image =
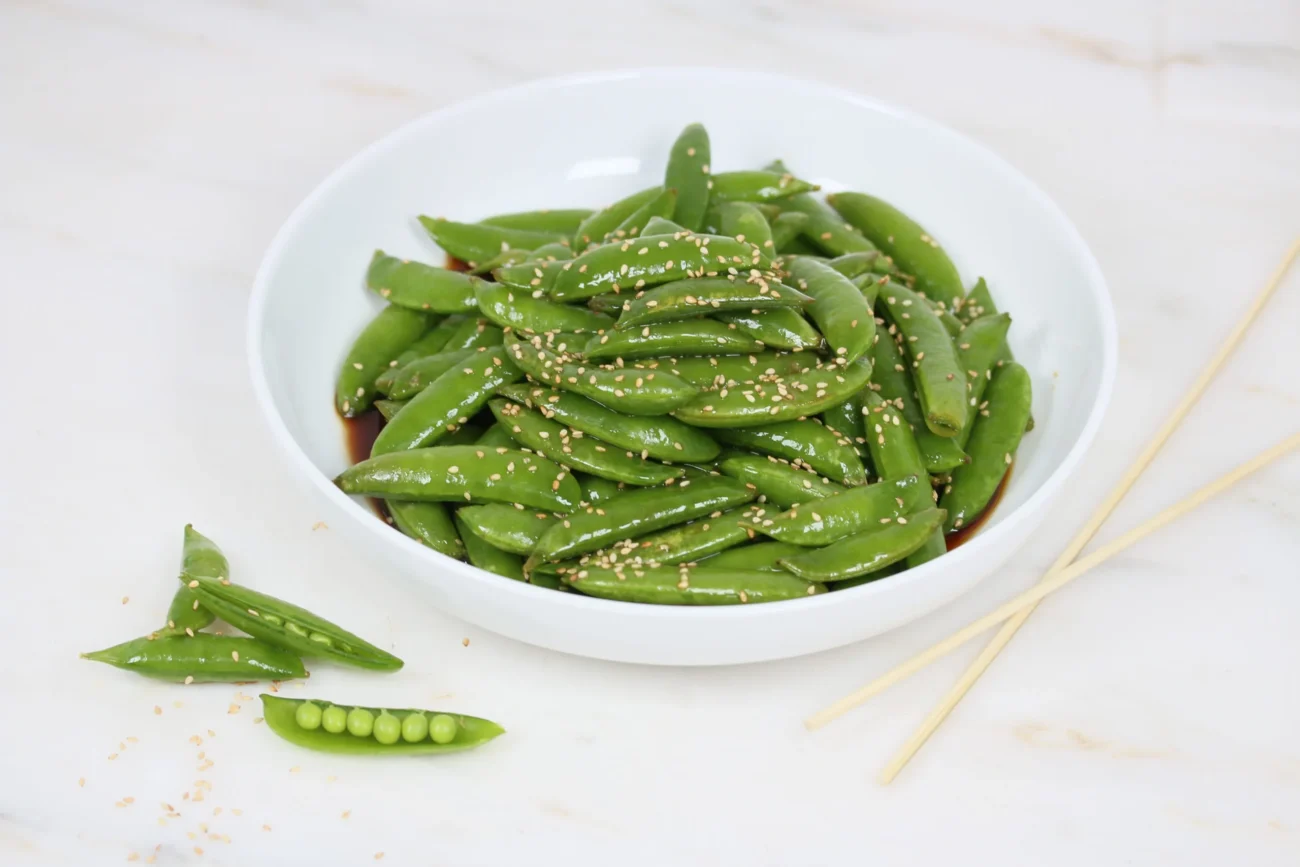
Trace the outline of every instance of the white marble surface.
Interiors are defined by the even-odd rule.
[[[0,358],[8,375],[0,498],[0,658],[0,864],[115,864],[156,851],[156,864],[370,863],[382,851],[385,864],[622,863],[780,864],[905,863],[1294,865],[1300,861],[1300,456],[1262,473],[1048,601],[905,775],[883,790],[873,773],[978,649],[973,645],[814,736],[799,718],[1028,586],[1123,470],[1300,228],[1300,8],[1291,0],[1110,0],[1088,4],[935,0],[492,4],[289,0],[94,3],[10,1],[0,4],[0,259],[5,289]],[[242,352],[246,294],[262,251],[289,210],[338,162],[398,124],[463,96],[543,75],[593,68],[679,63],[762,67],[858,89],[932,114],[1001,152],[1057,198],[1089,240],[1111,279],[1123,339],[1116,399],[1084,473],[1045,531],[1004,572],[938,613],[887,636],[812,658],[723,670],[645,669],[559,656],[478,631],[421,606],[414,591],[373,570],[325,529],[280,466],[254,408]],[[388,679],[319,667],[310,693],[442,706],[501,719],[511,732],[488,749],[438,762],[360,762],[292,751],[261,728],[233,688],[154,685],[77,660],[76,653],[145,632],[166,604],[184,521],[208,531],[228,550],[237,577],[272,576],[284,595],[333,599],[355,630],[396,647],[409,666]],[[1300,426],[1300,274],[1293,275],[1207,396],[1101,535],[1110,537]],[[761,122],[780,122],[779,106],[755,106]]]

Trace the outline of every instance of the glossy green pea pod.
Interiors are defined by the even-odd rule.
[[[193,636],[175,635],[156,637],[146,636],[95,652],[81,654],[82,658],[104,663],[151,678],[169,681],[193,683],[238,683],[261,680],[282,680],[304,677],[306,673],[301,660],[294,654],[256,639],[198,633]]]
[[[864,418],[867,440],[875,466],[883,480],[899,479],[911,476],[927,479],[925,464],[911,426],[907,424],[900,410],[892,404],[886,404],[877,393],[869,391],[864,394]],[[906,564],[910,567],[919,565],[947,553],[942,529],[936,529],[919,548],[908,556]],[[935,499],[933,491],[927,485],[905,497],[905,509],[910,512],[922,511],[933,506]]]
[[[701,561],[699,565],[712,569],[756,570],[774,572],[786,572],[779,564],[779,560],[787,556],[798,553],[803,549],[797,546],[775,541],[765,541],[738,547],[727,550]]]
[[[741,505],[755,498],[755,494],[733,478],[703,477],[681,481],[670,486],[639,489],[625,492],[599,509],[592,507],[571,514],[543,535],[526,566],[528,572],[532,565],[548,561],[557,562],[605,547],[617,541],[637,537],[722,510]]]
[[[897,332],[902,335],[902,343],[912,363],[911,368],[925,425],[938,436],[956,437],[964,426],[967,415],[965,375],[961,368],[952,339],[938,317],[922,297],[898,284],[892,282],[883,287],[878,302],[884,309],[893,326],[888,330],[891,336]]]
[[[734,277],[692,278],[676,281],[645,292],[623,303],[616,328],[625,329],[728,312],[754,312],[776,308],[801,308],[812,304],[814,300],[793,288],[761,277],[744,279]]]
[[[672,236],[652,236],[596,247],[565,263],[551,290],[551,298],[558,301],[575,301],[610,292],[639,289],[690,277],[725,275],[729,273],[770,270],[771,263],[756,246],[719,236],[693,234],[679,238]]]
[[[546,262],[530,261],[509,265],[495,270],[491,273],[496,283],[509,287],[531,298],[540,299],[547,296],[564,267],[572,259],[558,259]]]
[[[187,524],[184,529],[184,533],[181,572],[198,574],[219,578],[228,578],[230,573],[228,561],[217,545]],[[201,606],[197,596],[186,587],[182,586],[176,591],[168,610],[166,624],[168,630],[184,632],[188,629],[197,632],[212,623],[216,616]]]
[[[365,328],[354,342],[341,367],[337,382],[335,401],[338,412],[345,418],[352,418],[368,410],[376,396],[375,379],[388,368],[390,362],[424,334],[432,321],[430,317],[422,313],[390,305],[380,312]]]
[[[578,479],[582,492],[582,506],[600,506],[624,492],[625,488],[622,484],[595,476],[579,473],[575,475]]]
[[[466,559],[466,546],[456,528],[449,509],[444,503],[390,500],[384,503],[395,525],[401,532],[432,549],[456,559]]]
[[[751,312],[717,314],[716,318],[772,348],[795,351],[817,351],[824,348],[825,342],[822,336],[804,317],[801,311],[789,308],[774,308]]]
[[[308,730],[298,723],[298,711],[300,706],[311,700],[284,698],[262,693],[263,717],[268,728],[288,742],[315,751],[335,754],[365,756],[408,756],[459,752],[479,746],[504,733],[504,728],[489,720],[458,714],[448,714],[455,722],[455,737],[448,743],[439,743],[428,737],[412,742],[402,738],[391,744],[382,744],[372,736],[359,737],[347,731],[329,732],[322,725]],[[391,715],[401,721],[414,714],[422,714],[431,718],[442,715],[440,711],[405,709],[368,708],[364,708],[373,716]],[[334,703],[323,701],[314,701],[318,706],[331,707]]]
[[[818,185],[799,179],[788,173],[781,174],[760,170],[741,170],[714,174],[711,193],[714,200],[718,202],[776,202],[797,194],[806,193],[820,189]]]
[[[466,273],[432,266],[387,255],[381,250],[376,250],[367,271],[366,282],[368,287],[391,304],[415,310],[447,314],[467,312],[476,309],[474,288],[482,280]]]
[[[519,451],[500,448],[489,450],[476,445],[421,448],[379,455],[348,468],[335,479],[335,483],[347,494],[406,500],[445,502],[450,501],[519,503],[540,510],[564,512],[576,507],[582,493],[567,470],[547,459]]]
[[[874,310],[881,286],[889,283],[889,278],[884,275],[877,275],[873,273],[868,273],[852,279],[855,286],[861,291],[869,306]]]
[[[870,359],[860,358],[844,366],[833,364],[815,367],[805,372],[747,386],[741,386],[716,392],[704,392],[672,412],[676,417],[691,424],[703,427],[742,427],[792,420],[814,415],[842,402],[865,387],[871,373]]]
[[[1032,384],[1027,370],[1016,362],[1006,362],[996,369],[989,383],[968,443],[971,463],[954,471],[940,501],[950,517],[944,528],[950,532],[971,523],[987,506],[1010,467],[1028,422],[1032,400]]]
[[[765,351],[735,356],[700,356],[633,361],[627,366],[631,369],[670,373],[699,388],[731,387],[740,384],[751,384],[757,381],[772,381],[776,378],[803,373],[813,368],[818,360],[800,354]]]
[[[658,218],[665,219],[673,216],[678,194],[676,189],[669,188],[664,190],[640,207],[619,224],[604,240],[608,242],[616,242],[637,237],[644,234],[643,229],[653,219]]]
[[[518,335],[512,334],[507,337],[506,348],[512,359],[535,381],[586,396],[616,411],[643,416],[661,415],[686,403],[696,395],[697,389],[681,379],[668,373],[655,371],[641,374],[633,370],[611,370],[568,361],[566,355],[552,350],[555,340],[545,341],[540,335],[528,340],[521,340]]]
[[[478,537],[467,527],[457,511],[455,521],[460,535],[463,539],[467,558],[473,566],[513,580],[524,581],[523,567],[523,558],[517,555],[498,548]]]
[[[862,408],[862,399],[856,394],[851,396],[842,403],[828,408],[821,415],[824,425],[837,436],[851,445],[860,459],[870,455],[866,445]]]
[[[773,242],[774,248],[777,253],[786,253],[791,243],[799,239],[809,223],[809,216],[803,212],[793,211],[791,212],[783,212],[771,221],[771,238]]]
[[[672,605],[723,605],[768,602],[800,598],[826,592],[824,585],[804,581],[785,573],[756,570],[746,571],[700,567],[682,569],[671,567],[620,570],[588,568],[564,577],[566,584],[585,595],[625,602]]]
[[[801,290],[815,300],[806,311],[826,339],[835,357],[851,363],[870,351],[876,333],[875,315],[860,290],[838,271],[817,261],[806,258],[797,258],[787,265],[793,282]]]
[[[305,656],[324,658],[366,669],[394,671],[404,666],[402,660],[315,614],[278,598],[216,578],[182,574],[179,579],[196,593],[203,605],[208,607],[221,619],[240,630],[271,645]]]
[[[531,252],[526,259],[520,261],[529,262],[541,262],[546,263],[558,261],[566,261],[575,257],[575,253],[567,240],[544,245]]]
[[[493,347],[481,352],[476,352],[460,366],[449,369],[422,390],[381,430],[372,447],[372,457],[421,447],[434,443],[448,432],[466,423],[482,408],[499,387],[521,379],[524,373],[510,360],[506,347]]]
[[[1006,313],[980,317],[966,327],[957,343],[958,358],[965,373],[968,397],[968,413],[966,423],[961,432],[955,439],[964,447],[968,441],[987,385],[997,364],[1011,324],[1011,317]]]
[[[503,342],[503,330],[485,318],[477,318],[462,320],[450,336],[443,351],[450,351],[483,347],[494,347],[501,346]]]
[[[533,257],[534,251],[518,249],[508,249],[487,260],[473,264],[465,273],[478,277],[490,273],[499,268],[526,261]],[[543,245],[543,247],[549,247],[552,245]]]
[[[852,279],[866,274],[887,275],[898,275],[898,269],[882,252],[873,250],[846,254],[828,260],[826,264],[846,277]]]
[[[554,513],[520,508],[513,504],[491,503],[483,505],[463,507],[457,511],[458,522],[481,540],[503,551],[527,556],[532,553],[543,535],[560,519]]]
[[[784,211],[803,213],[808,218],[801,231],[801,237],[807,240],[815,250],[831,256],[841,256],[849,253],[874,251],[878,248],[858,230],[848,223],[830,207],[810,194],[805,193],[789,197],[781,202]]]
[[[473,349],[458,349],[426,356],[415,360],[397,370],[387,388],[386,393],[391,400],[407,400],[422,391],[448,370],[462,365],[480,350]]]
[[[995,315],[999,312],[988,288],[985,278],[980,277],[957,313],[968,323],[979,317],[989,315]],[[1016,360],[1008,343],[1005,339],[995,361],[996,364]],[[1034,427],[1034,418],[1031,412],[1027,425],[1026,432],[1032,431]]]
[[[439,440],[439,444],[444,446],[477,444],[485,429],[482,425],[470,423],[459,425],[455,431],[449,431]]]
[[[826,547],[809,550],[784,558],[780,562],[782,566],[799,577],[812,581],[834,582],[872,573],[904,559],[919,549],[942,524],[946,513],[941,509],[933,508],[904,517],[899,517],[880,528],[847,537]]]
[[[945,437],[934,434],[926,425],[909,367],[892,334],[882,332],[873,348],[873,379],[880,397],[901,411],[902,418],[910,426],[928,472],[932,474],[946,473],[968,461],[958,437]]]
[[[494,448],[502,447],[514,449],[516,444],[506,428],[498,423],[494,423],[485,430],[476,442],[478,446]],[[499,392],[512,386],[502,386]]]
[[[637,192],[598,211],[583,220],[575,231],[572,244],[574,250],[580,253],[590,245],[600,243],[608,233],[613,231],[639,208],[657,196],[664,190],[664,186],[655,186]]]
[[[796,468],[790,464],[771,457],[740,453],[733,453],[723,458],[718,465],[722,473],[740,481],[763,497],[766,502],[785,510],[797,504],[832,496],[848,489],[814,473]]]
[[[683,226],[673,221],[662,217],[654,216],[649,219],[642,230],[642,236],[663,235],[672,235],[680,233],[685,233],[690,231]]]
[[[723,203],[719,209],[719,234],[756,245],[770,258],[777,253],[768,219],[757,205],[749,202],[734,201]]]
[[[721,450],[714,439],[706,433],[667,416],[648,417],[623,415],[578,394],[531,385],[519,384],[500,388],[500,395],[536,408],[549,418],[555,418],[572,428],[632,452],[663,461],[686,462],[706,462],[714,459]]]
[[[503,328],[511,328],[527,334],[559,331],[572,332],[597,331],[613,327],[615,321],[607,316],[582,307],[556,303],[532,297],[527,293],[508,286],[484,282],[475,291],[480,310],[486,318]]]
[[[684,469],[648,461],[619,448],[580,434],[575,436],[564,426],[547,418],[537,411],[504,399],[494,399],[488,403],[499,423],[507,426],[511,435],[521,445],[562,464],[596,476],[631,485],[658,485],[683,475]]]
[[[845,192],[827,195],[827,202],[840,214],[890,257],[900,269],[916,278],[916,288],[932,299],[944,301],[950,305],[960,304],[965,294],[959,274],[942,247],[918,224],[898,209],[878,198],[860,193]]]
[[[480,221],[483,225],[570,237],[582,222],[593,214],[592,209],[543,209],[539,210],[498,215]]]
[[[850,441],[813,420],[797,420],[745,428],[717,428],[712,435],[720,442],[783,459],[849,486],[866,485],[866,473],[858,454]]]
[[[376,390],[386,395],[401,368],[413,361],[443,351],[449,340],[460,328],[465,320],[463,316],[456,315],[445,318],[388,363],[388,368],[375,379]]]
[[[708,133],[702,124],[694,123],[684,128],[674,143],[670,152],[665,173],[664,187],[678,190],[676,207],[671,216],[674,221],[691,230],[698,231],[701,227],[710,197],[710,175],[711,153]]]
[[[593,337],[582,351],[583,358],[592,361],[607,361],[676,356],[731,355],[761,351],[764,345],[733,326],[711,319],[693,319],[644,325],[638,328],[610,332]]]
[[[825,546],[848,536],[880,528],[908,512],[908,504],[922,502],[929,496],[929,481],[914,475],[855,488],[824,498],[797,504],[782,514],[760,516],[749,525],[756,531],[777,540],[800,548]]]
[[[378,410],[385,422],[389,421],[409,401],[405,400],[376,400],[374,404],[375,409]]]
[[[599,568],[654,568],[682,563],[691,563],[748,541],[755,534],[740,523],[750,506],[723,511],[716,511],[705,517],[636,539],[618,543],[612,547],[583,556],[579,561],[562,564],[557,574],[565,575],[592,566]]]
[[[462,223],[439,218],[420,216],[419,221],[438,246],[451,255],[473,265],[492,259],[504,251],[514,249],[531,251],[543,245],[564,240],[564,234],[549,232],[539,232],[473,223]]]

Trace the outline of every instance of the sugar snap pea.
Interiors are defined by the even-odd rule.
[[[644,325],[637,328],[613,331],[592,337],[582,352],[583,357],[592,361],[628,360],[669,356],[730,355],[762,351],[763,345],[735,327],[713,319],[689,319]]]
[[[506,249],[487,260],[470,265],[465,273],[478,277],[492,272],[497,269],[528,260],[533,256],[533,251],[518,249]],[[542,247],[552,246],[548,244]]]
[[[795,419],[813,415],[842,402],[865,386],[870,376],[871,366],[869,359],[860,358],[844,366],[835,364],[819,365],[799,374],[782,377],[778,376],[752,385],[702,393],[672,412],[677,418],[700,427],[740,427]]]
[[[727,550],[701,561],[700,565],[713,569],[755,570],[774,572],[785,572],[778,560],[804,550],[797,546],[777,541],[766,541],[745,545]]]
[[[254,638],[231,637],[199,632],[194,635],[171,635],[163,637],[143,637],[95,652],[81,654],[82,658],[101,662],[154,679],[190,683],[237,683],[261,680],[284,680],[306,676],[301,660],[292,653]]]
[[[828,342],[834,355],[845,364],[861,357],[869,351],[875,338],[876,326],[874,314],[859,289],[835,269],[814,260],[800,257],[787,264],[792,280],[798,288],[814,299],[807,311]]]
[[[558,301],[572,301],[626,289],[635,290],[690,277],[716,276],[757,270],[761,272],[770,270],[771,262],[756,246],[719,236],[690,234],[683,236],[652,236],[608,244],[588,250],[576,258],[565,263],[551,290],[551,297]]]
[[[828,497],[797,504],[782,514],[758,516],[750,524],[754,530],[779,541],[800,547],[822,547],[848,536],[876,529],[907,513],[909,503],[923,503],[929,496],[929,482],[914,475],[850,489]]]
[[[434,550],[456,559],[465,559],[465,545],[453,522],[449,509],[444,503],[392,500],[388,500],[385,505],[396,527],[406,535]]]
[[[699,388],[732,388],[740,384],[748,385],[758,382],[774,382],[783,377],[806,372],[816,365],[816,360],[800,354],[765,351],[734,356],[683,357],[633,361],[628,366],[633,369],[667,372]]]
[[[370,725],[351,725],[350,712],[347,730],[333,731],[323,725],[308,727],[301,725],[300,709],[307,704],[326,706],[321,717],[337,707],[331,703],[306,699],[294,699],[262,694],[262,714],[268,728],[285,740],[296,745],[321,752],[349,755],[421,755],[457,752],[479,746],[504,733],[504,729],[489,720],[457,714],[407,709],[353,708],[352,711],[364,711],[356,717],[372,720]],[[412,715],[429,716],[428,739],[413,741],[400,736],[387,743],[381,741],[378,720],[387,718],[395,721],[399,735],[405,734],[407,721]]]
[[[482,282],[474,291],[479,308],[487,319],[504,328],[508,327],[524,333],[538,333],[556,331],[576,332],[595,331],[613,327],[614,319],[586,308],[552,302],[532,297],[526,292],[504,285]]]
[[[735,327],[766,346],[798,352],[805,350],[821,350],[825,342],[819,332],[806,320],[801,312],[790,308],[771,308],[754,311],[719,314],[715,318]]]
[[[494,270],[492,276],[495,282],[534,299],[540,299],[547,296],[569,259],[556,259],[548,261],[528,261],[510,264]]]
[[[465,223],[424,216],[420,216],[418,220],[435,242],[447,253],[472,265],[486,261],[509,249],[533,250],[545,244],[563,240],[565,235],[553,232],[540,232],[475,223]]]
[[[458,511],[455,518],[456,526],[463,541],[468,561],[476,567],[515,580],[524,581],[524,575],[522,570],[523,558],[492,545],[475,535],[464,523]]]
[[[852,535],[825,547],[808,550],[782,559],[781,565],[798,576],[811,581],[834,582],[871,573],[903,559],[921,547],[936,529],[941,527],[946,513],[941,509],[933,508],[904,517],[900,517],[880,528]]]
[[[534,509],[518,508],[516,504],[491,503],[482,505],[461,507],[457,512],[458,523],[480,539],[503,551],[525,555],[531,554],[546,531],[560,519],[555,514]]]
[[[389,421],[409,401],[403,400],[399,400],[381,399],[374,402],[375,409],[379,411],[385,422]]]
[[[369,265],[366,277],[367,286],[391,304],[416,310],[448,314],[470,311],[476,308],[474,289],[481,279],[462,272],[432,266],[387,255],[381,250],[376,250]]]
[[[996,369],[986,389],[968,444],[971,463],[953,471],[951,480],[940,500],[940,505],[948,510],[949,519],[944,529],[951,531],[970,523],[986,508],[1002,479],[1009,470],[1027,423],[1032,399],[1032,387],[1027,369],[1014,362],[1007,362]]]
[[[615,242],[638,237],[644,233],[643,229],[653,218],[669,218],[673,216],[678,194],[677,189],[669,188],[663,190],[628,216],[604,239],[608,242]]]
[[[514,448],[514,441],[504,427],[498,423],[494,423],[485,430],[475,443],[481,447],[488,447],[495,448],[499,447]],[[509,387],[503,386],[502,389]]]
[[[341,367],[337,382],[335,402],[338,412],[345,418],[354,417],[369,409],[377,393],[373,382],[399,354],[419,338],[429,326],[432,320],[422,313],[390,305],[380,312],[365,328],[352,345]]]
[[[887,275],[895,275],[899,273],[897,268],[888,257],[878,251],[873,250],[846,254],[828,260],[826,264],[846,277],[852,279],[866,274]]]
[[[391,400],[407,400],[422,391],[444,373],[454,367],[460,366],[476,353],[476,349],[458,349],[452,351],[437,353],[414,360],[398,369],[387,388],[386,393]]]
[[[807,221],[802,228],[801,237],[807,240],[815,249],[833,256],[841,256],[849,253],[872,251],[878,249],[861,232],[846,222],[834,210],[818,199],[807,193],[803,193],[787,198],[781,202],[784,212],[794,211],[806,215]]]
[[[788,211],[780,214],[771,221],[771,236],[776,253],[785,253],[790,244],[798,238],[805,229],[809,221],[808,215],[798,211]]]
[[[227,578],[230,573],[228,561],[217,545],[187,524],[184,529],[184,533],[181,572],[206,575],[219,578]],[[174,595],[167,614],[166,625],[169,631],[196,632],[211,624],[216,617],[202,606],[194,593],[182,585]]]
[[[789,461],[797,468],[806,468],[846,485],[862,485],[866,483],[865,470],[852,443],[843,436],[812,420],[797,420],[745,428],[717,428],[712,431],[714,438],[721,442]]]
[[[928,471],[933,474],[948,472],[968,461],[959,438],[939,436],[930,431],[925,422],[910,369],[892,334],[882,332],[873,348],[873,381],[881,398],[901,412],[904,421],[911,426],[913,434]]]
[[[532,508],[564,512],[576,507],[582,493],[569,472],[546,458],[519,451],[499,448],[488,450],[476,445],[420,448],[377,455],[345,470],[334,480],[344,492],[357,495],[421,501],[516,502]]]
[[[712,197],[719,202],[771,202],[781,200],[794,195],[819,189],[818,185],[799,179],[788,173],[778,173],[761,170],[742,170],[713,174]]]
[[[582,505],[600,506],[627,490],[623,484],[591,475],[578,473],[577,477],[582,491]]]
[[[963,447],[968,441],[988,382],[1001,354],[1011,323],[1009,314],[996,314],[978,318],[966,327],[957,343],[958,358],[965,373],[968,395],[968,411],[966,423],[956,439]]]
[[[775,255],[776,248],[772,238],[772,230],[767,218],[758,206],[749,202],[734,201],[723,203],[719,209],[720,234],[756,245],[770,257]]]
[[[485,346],[489,347],[502,345],[503,339],[503,330],[499,327],[484,318],[468,318],[458,323],[443,350],[452,351],[460,349],[472,349]]]
[[[396,357],[388,362],[388,368],[375,379],[376,390],[386,395],[398,373],[404,366],[415,360],[441,352],[446,346],[448,341],[461,326],[466,319],[458,314],[443,319]]]
[[[649,218],[642,230],[642,235],[646,236],[657,235],[672,235],[689,231],[687,228],[671,220],[656,216]]]
[[[718,468],[726,475],[736,479],[765,498],[765,502],[787,509],[797,504],[828,497],[844,492],[847,488],[809,471],[796,468],[789,463],[770,456],[761,456],[737,452],[726,456],[718,464]]]
[[[563,576],[566,584],[584,594],[619,601],[657,604],[708,605],[758,603],[800,598],[825,592],[825,585],[804,581],[786,573],[756,570],[717,569],[703,567],[668,567],[640,569],[608,569],[588,568]]]
[[[910,425],[905,422],[900,410],[893,404],[888,404],[875,392],[864,392],[864,419],[868,444],[876,468],[883,479],[899,479],[911,476],[926,479],[925,463]],[[933,531],[920,547],[908,555],[907,563],[910,568],[947,553],[941,528]],[[910,491],[904,498],[906,510],[910,512],[922,511],[934,505],[934,492],[926,485]]]
[[[657,185],[637,192],[606,207],[597,211],[583,220],[575,231],[572,246],[579,254],[591,245],[601,243],[607,234],[613,231],[639,208],[660,194],[665,188]]]
[[[965,375],[960,366],[952,339],[930,306],[914,292],[896,283],[891,283],[884,287],[879,299],[892,323],[889,334],[901,333],[903,345],[909,356],[925,425],[938,436],[954,437],[960,433],[967,417]]]
[[[569,574],[588,567],[605,568],[649,568],[694,562],[742,543],[753,537],[754,532],[741,523],[753,505],[724,511],[716,511],[705,517],[638,538],[620,541],[610,547],[583,556],[577,561],[559,565],[556,571],[561,575]]]
[[[865,431],[862,409],[863,405],[861,397],[855,393],[842,403],[825,409],[821,416],[824,424],[828,429],[843,441],[850,444],[860,459],[865,455],[869,458],[869,451],[866,446]],[[873,368],[873,378],[875,373]]]
[[[546,262],[562,261],[574,258],[575,254],[569,242],[565,240],[548,244],[537,248],[528,254],[527,258],[520,261],[533,262]]]
[[[674,221],[691,230],[698,231],[701,227],[710,197],[710,173],[711,153],[708,133],[702,124],[694,123],[684,128],[674,143],[670,152],[665,173],[664,187],[678,190],[676,207],[671,216]]]
[[[594,213],[589,209],[543,209],[539,210],[497,215],[480,221],[484,225],[559,235],[567,237],[572,235],[579,225]]]
[[[677,281],[646,291],[624,303],[615,328],[624,329],[724,312],[743,311],[755,312],[772,308],[803,307],[813,303],[813,299],[790,287],[761,276],[742,279],[735,277],[691,278]]]

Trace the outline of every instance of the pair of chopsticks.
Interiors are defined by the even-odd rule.
[[[892,781],[951,712],[1033,612],[1041,599],[1123,550],[1180,517],[1252,473],[1300,445],[1300,433],[1296,433],[1084,558],[1075,560],[1118,505],[1207,388],[1213,378],[1246,333],[1300,253],[1300,238],[1294,241],[1260,293],[1158,431],[1092,516],[1035,586],[865,686],[805,720],[807,729],[818,729],[934,661],[992,626],[1003,623],[999,632],[891,760],[878,778],[883,785]]]

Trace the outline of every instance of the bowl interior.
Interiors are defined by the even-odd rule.
[[[968,285],[985,275],[1000,307],[1012,314],[1011,346],[1033,376],[1036,428],[1024,440],[1005,499],[985,531],[1010,518],[1066,460],[1104,401],[1114,363],[1113,317],[1098,266],[1071,225],[1038,189],[987,151],[939,126],[877,102],[807,83],[745,72],[660,70],[537,83],[480,98],[417,120],[363,152],[328,179],[292,216],[264,263],[253,305],[254,370],[286,431],[325,483],[347,464],[341,425],[331,406],[335,374],[352,339],[382,305],[363,288],[365,267],[374,249],[441,265],[442,255],[414,220],[419,213],[472,221],[495,213],[545,207],[598,206],[661,180],[666,154],[677,133],[687,122],[703,121],[710,131],[715,171],[757,167],[777,157],[826,190],[859,189],[885,197],[916,218],[944,244]],[[782,106],[778,115],[753,110],[759,104]],[[357,516],[374,520],[358,502]]]

